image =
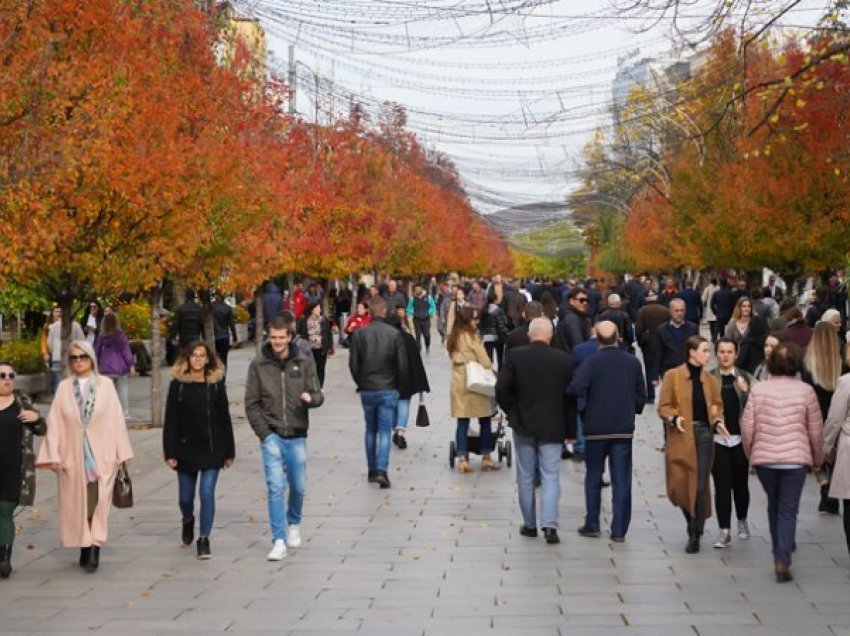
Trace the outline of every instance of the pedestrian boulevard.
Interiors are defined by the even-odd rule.
[[[260,450],[241,407],[245,372],[254,349],[232,351],[228,385],[237,441],[236,466],[220,475],[211,561],[196,561],[194,547],[180,548],[176,476],[162,462],[161,431],[141,428],[130,431],[136,459],[130,464],[137,504],[130,510],[112,510],[111,534],[97,573],[88,575],[77,566],[78,551],[58,547],[54,475],[39,471],[37,505],[18,516],[22,529],[15,546],[12,578],[0,583],[0,634],[238,634],[311,635],[355,632],[375,636],[571,635],[575,634],[850,635],[850,566],[840,518],[818,516],[815,479],[810,478],[802,501],[792,584],[775,584],[763,492],[754,475],[751,479],[750,539],[712,550],[717,521],[708,520],[700,554],[685,555],[686,529],[681,514],[666,498],[660,441],[662,429],[652,406],[639,420],[636,442],[632,524],[625,543],[616,545],[607,539],[608,503],[603,500],[603,538],[589,539],[576,535],[584,511],[583,464],[562,462],[561,545],[522,537],[512,469],[482,474],[473,455],[474,473],[462,476],[448,467],[448,444],[455,430],[449,415],[449,365],[440,345],[435,345],[425,360],[433,392],[427,398],[432,427],[416,430],[412,410],[407,451],[393,449],[390,471],[393,489],[382,490],[366,481],[361,408],[348,373],[345,349],[329,360],[325,406],[311,412],[307,492],[302,529],[304,544],[278,563],[265,561],[270,544]],[[131,379],[131,406],[136,420],[146,419],[149,378]]]

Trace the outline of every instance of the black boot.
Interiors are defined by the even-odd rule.
[[[210,541],[208,537],[199,537],[197,541],[197,558],[201,560],[206,560],[211,558]]]
[[[91,546],[85,547],[80,548],[80,552],[79,565],[84,568],[87,566],[90,559],[91,551]]]
[[[85,567],[86,572],[91,573],[95,572],[98,568],[99,564],[100,547],[92,545],[90,556],[87,563]]]
[[[378,483],[381,489],[386,489],[392,487],[386,471],[382,470],[376,470],[375,482]]]
[[[689,534],[689,539],[685,549],[685,552],[689,554],[693,554],[700,551],[700,535],[695,533]]]
[[[12,545],[2,545],[0,548],[0,578],[4,579],[9,577],[12,569],[11,564]]]
[[[182,520],[182,541],[185,546],[190,546],[194,539],[194,524],[195,520],[193,516],[192,518]]]

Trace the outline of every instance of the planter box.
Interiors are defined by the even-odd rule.
[[[15,388],[22,392],[32,397],[49,392],[49,385],[47,373],[18,375],[15,382]]]

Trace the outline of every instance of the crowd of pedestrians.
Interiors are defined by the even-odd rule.
[[[789,581],[799,502],[809,472],[815,472],[822,492],[818,513],[842,514],[850,552],[850,379],[846,341],[847,299],[834,279],[824,288],[806,280],[795,295],[771,278],[763,288],[723,276],[700,289],[692,280],[638,278],[623,282],[531,280],[520,284],[496,276],[489,280],[451,278],[417,282],[409,291],[392,279],[382,286],[336,287],[326,294],[321,285],[295,286],[290,294],[269,282],[261,298],[265,318],[256,333],[266,341],[247,371],[244,412],[259,441],[267,491],[271,546],[267,558],[275,562],[300,545],[308,456],[309,411],[322,405],[327,362],[337,343],[349,350],[349,370],[362,407],[367,481],[388,489],[392,446],[405,451],[412,401],[431,389],[422,355],[432,356],[432,327],[436,327],[451,373],[448,400],[454,423],[458,473],[473,472],[472,454],[480,455],[481,471],[497,471],[502,467],[494,452],[505,422],[512,432],[522,535],[559,543],[560,467],[564,459],[585,463],[585,517],[577,533],[586,538],[601,537],[601,495],[610,484],[612,514],[608,535],[613,542],[625,542],[632,516],[633,440],[637,415],[652,407],[663,426],[667,497],[686,519],[686,553],[697,553],[712,509],[711,482],[718,522],[717,550],[731,546],[733,506],[738,540],[749,539],[750,470],[765,490],[776,581]],[[43,333],[44,360],[60,380],[46,420],[14,387],[15,369],[0,361],[0,577],[9,577],[14,533],[11,516],[16,506],[33,503],[36,466],[58,473],[59,532],[62,546],[80,548],[80,567],[94,573],[108,536],[108,520],[116,474],[133,457],[127,433],[127,377],[135,373],[135,362],[116,314],[93,301],[67,334],[62,332],[61,314],[56,310]],[[236,450],[225,380],[227,352],[236,341],[232,308],[220,298],[211,298],[215,348],[205,345],[203,316],[191,291],[170,320],[170,340],[177,349],[166,405],[162,452],[167,466],[176,472],[182,544],[196,543],[197,558],[210,559],[218,475],[235,462]],[[62,336],[72,338],[64,359],[60,356]],[[36,458],[32,436],[45,435]],[[700,336],[700,322],[707,321],[709,338]]]

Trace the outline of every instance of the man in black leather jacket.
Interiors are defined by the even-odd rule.
[[[402,333],[386,323],[387,303],[383,298],[375,296],[370,301],[371,323],[355,331],[352,335],[349,362],[350,372],[359,392],[364,412],[366,426],[365,447],[368,469],[368,481],[379,483],[381,488],[389,488],[388,468],[391,436],[395,423],[400,381],[408,374],[408,363]]]

